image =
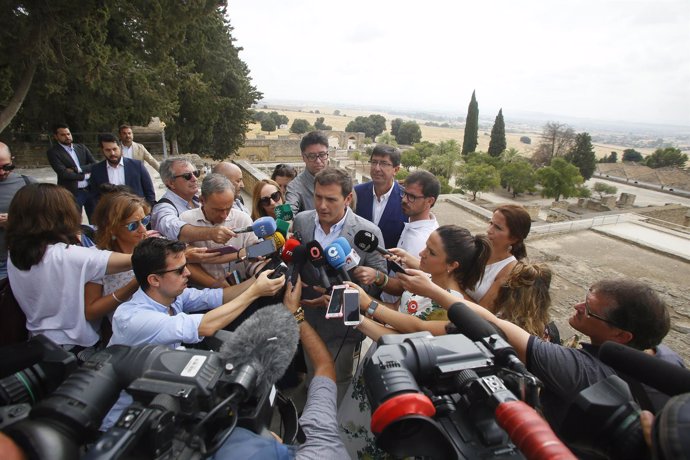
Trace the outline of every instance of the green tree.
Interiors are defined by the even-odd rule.
[[[340,116],[340,110],[336,110],[338,109],[334,110],[333,115],[336,116]]]
[[[384,116],[373,114],[366,117],[360,116],[349,122],[345,130],[347,132],[361,132],[365,133],[365,136],[374,139],[386,129]]]
[[[495,167],[487,164],[477,163],[467,163],[461,167],[459,178],[456,182],[465,190],[472,192],[473,196],[471,201],[475,201],[477,193],[490,190],[498,186],[500,182],[500,177],[498,172]]]
[[[473,91],[470,103],[469,102],[464,132],[464,138],[462,148],[462,155],[475,151],[478,143],[478,104],[475,95],[475,91]]]
[[[571,150],[564,157],[567,161],[577,166],[583,178],[587,180],[591,178],[596,168],[596,158],[589,134],[585,132],[576,134],[575,143]]]
[[[438,177],[448,177],[444,175],[447,174],[447,160],[442,155],[434,154],[425,159],[422,165],[422,168],[430,172],[434,175]]]
[[[584,180],[580,174],[579,169],[562,158],[557,157],[553,159],[550,166],[542,167],[536,171],[537,179],[542,186],[541,194],[545,197],[552,198],[557,202],[562,197],[566,199],[572,196],[577,196],[579,191],[578,186],[582,184]]]
[[[532,156],[532,162],[537,166],[549,165],[554,157],[562,157],[570,150],[574,143],[575,137],[575,133],[573,129],[565,124],[557,122],[547,122],[543,129],[540,142]]]
[[[280,114],[274,110],[266,115],[270,117],[274,120],[276,127],[278,127],[282,125],[287,125],[289,121],[289,118],[285,115]]]
[[[398,144],[394,136],[391,135],[391,133],[387,132],[378,136],[377,141],[378,143],[390,145],[397,146]]]
[[[332,130],[332,126],[328,125],[325,124],[325,117],[318,117],[315,122],[314,127],[315,129],[320,130],[329,131],[327,130]]]
[[[445,177],[441,176],[436,178],[439,180],[440,186],[440,193],[443,194],[447,194],[452,193],[453,189],[449,184],[449,179]]]
[[[431,142],[427,141],[421,141],[413,145],[415,150],[419,153],[422,159],[425,159],[432,155],[436,153],[437,149],[437,145]]]
[[[271,117],[265,117],[261,122],[261,129],[262,131],[271,132],[275,131],[277,127],[276,126],[275,120]]]
[[[502,158],[498,157],[494,157],[484,152],[478,151],[480,152],[474,151],[476,152],[469,153],[465,158],[465,163],[483,164],[487,164],[493,166],[496,170],[500,170],[503,164]]]
[[[306,119],[294,119],[292,124],[290,128],[290,133],[303,134],[309,132],[313,130],[313,128]]]
[[[536,180],[536,176],[533,166],[526,160],[522,159],[522,160],[504,164],[500,171],[501,183],[511,191],[514,197],[525,192],[532,192],[535,190]]]
[[[401,163],[403,167],[409,171],[411,167],[416,167],[420,166],[423,162],[422,157],[416,149],[410,149],[403,152],[401,156]]]
[[[623,152],[622,162],[642,162],[644,159],[642,154],[634,149],[625,149]]]
[[[399,129],[403,122],[404,121],[400,118],[396,118],[391,121],[391,128],[390,133],[395,137],[397,137]]]
[[[680,149],[672,147],[668,147],[664,148],[658,148],[656,151],[646,158],[644,164],[651,168],[658,168],[670,166],[674,166],[679,168],[683,168],[688,160],[688,155],[681,152]]]
[[[407,121],[402,123],[398,130],[398,134],[396,137],[398,143],[405,145],[412,145],[421,141],[422,134],[421,133],[421,129],[418,124],[414,121]]]
[[[399,169],[395,176],[395,179],[399,181],[403,181],[404,180],[408,177],[410,173],[407,169],[403,168],[402,168],[400,169]]]
[[[488,150],[488,154],[497,158],[506,149],[507,145],[505,131],[505,124],[501,108],[497,116],[496,116],[494,124],[492,128],[490,142]]]
[[[600,201],[606,195],[615,195],[617,192],[617,187],[601,182],[595,182],[593,188],[594,192],[599,194]]]

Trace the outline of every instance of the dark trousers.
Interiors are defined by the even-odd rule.
[[[90,223],[93,212],[95,208],[95,201],[92,195],[86,187],[82,189],[78,189],[75,195],[77,205],[77,209],[80,215],[82,214],[82,208],[85,209],[87,217]]]

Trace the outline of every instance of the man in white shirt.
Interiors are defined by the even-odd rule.
[[[160,166],[158,162],[148,151],[142,144],[133,142],[133,133],[132,128],[128,125],[125,124],[120,126],[119,131],[119,136],[122,146],[122,150],[124,158],[132,158],[144,162],[144,161],[150,165],[158,172]]]
[[[181,220],[190,224],[201,227],[223,226],[229,228],[246,227],[252,225],[252,219],[246,214],[233,207],[235,194],[233,185],[225,176],[218,174],[209,174],[204,179],[201,186],[201,207],[183,212],[180,216]],[[190,244],[194,246],[212,249],[230,245],[240,249],[237,253],[229,254],[222,263],[206,263],[199,265],[203,272],[194,269],[196,264],[190,264],[192,279],[195,284],[205,287],[212,287],[228,285],[224,282],[227,273],[237,269],[242,279],[246,276],[246,272],[244,260],[246,256],[246,247],[259,242],[257,237],[252,231],[238,234],[222,245],[211,240],[200,240]]]

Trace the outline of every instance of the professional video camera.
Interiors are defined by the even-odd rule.
[[[532,405],[537,404],[539,381],[526,372],[501,365],[496,358],[510,346],[497,335],[491,335],[484,340],[475,342],[460,334],[433,337],[427,332],[411,334],[382,336],[377,351],[364,363],[363,373],[368,398],[372,408],[371,428],[377,439],[378,447],[395,456],[421,456],[427,458],[522,458],[522,452],[529,458],[559,454],[572,458],[571,454],[557,439],[548,425],[525,401]]]

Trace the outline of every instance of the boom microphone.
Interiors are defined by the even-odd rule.
[[[361,259],[359,255],[351,246],[347,239],[341,236],[335,239],[333,243],[340,245],[346,255],[345,260],[345,264],[344,269],[348,271],[351,270],[359,265]]]
[[[342,247],[335,242],[325,248],[326,258],[330,266],[337,270],[342,279],[346,281],[351,281],[350,277],[344,267],[346,262],[346,257]]]
[[[326,260],[324,256],[324,252],[322,246],[316,241],[312,241],[306,244],[308,255],[309,260],[314,267],[318,270],[322,286],[327,289],[331,286],[327,275],[325,271]]]
[[[600,347],[598,356],[601,361],[618,371],[658,390],[670,396],[674,396],[690,392],[690,371],[686,369],[625,345],[607,341]]]
[[[281,304],[274,304],[260,309],[240,325],[229,337],[223,344],[218,352],[221,358],[236,369],[246,364],[254,368],[257,374],[257,381],[262,383],[269,387],[281,378],[291,361],[296,351],[299,338],[299,328],[292,314]]]
[[[254,232],[257,237],[262,238],[268,235],[275,233],[277,227],[274,219],[268,216],[264,216],[253,222],[252,226],[243,227],[232,229],[233,233],[243,233]]]

